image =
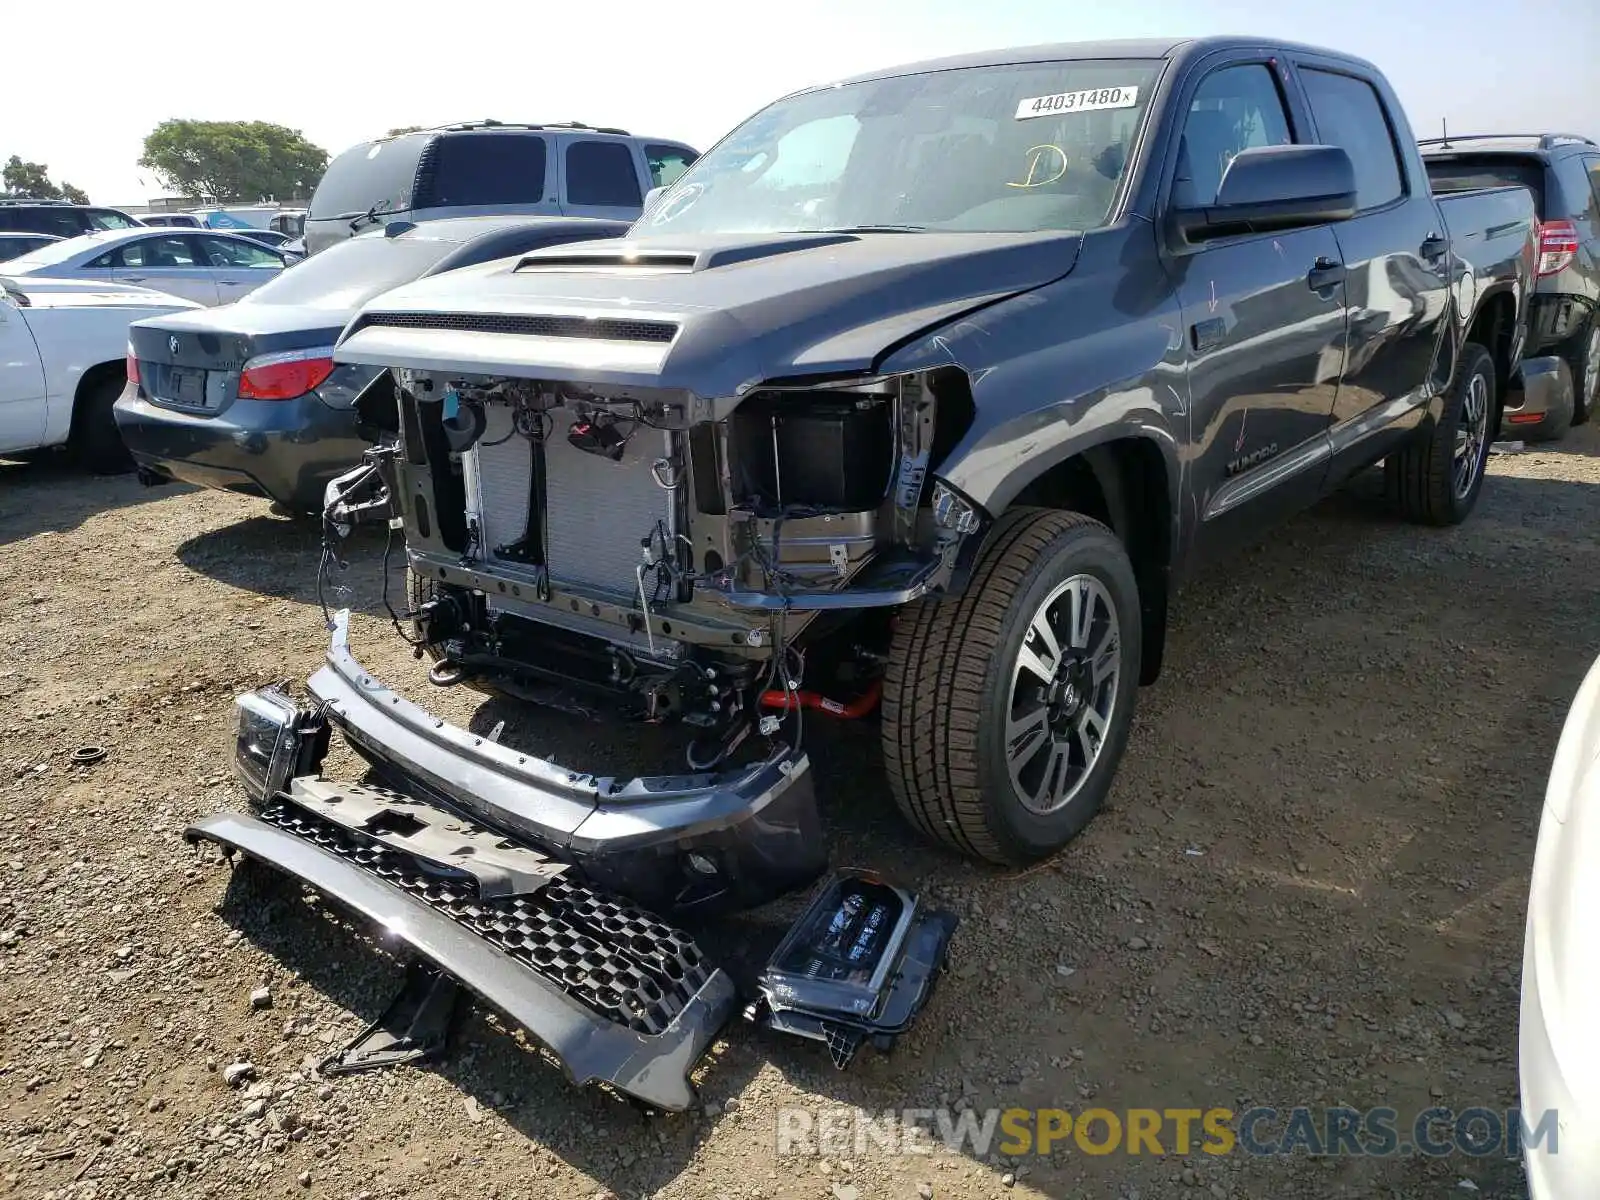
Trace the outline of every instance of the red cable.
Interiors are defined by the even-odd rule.
[[[859,719],[871,713],[880,701],[882,688],[881,681],[873,681],[862,695],[849,702],[841,702],[812,691],[802,690],[792,694],[779,690],[772,690],[762,693],[760,702],[763,707],[784,710],[796,706],[818,710],[846,720]]]

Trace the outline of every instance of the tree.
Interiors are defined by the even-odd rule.
[[[310,196],[327,165],[328,153],[306,140],[300,132],[267,122],[211,121],[172,119],[163,122],[144,139],[144,153],[138,164],[153,170],[166,186],[181,194],[230,201]]]
[[[417,126],[408,126],[402,127],[390,128],[383,137],[394,137],[402,135],[421,131],[425,127]]]
[[[44,199],[63,199],[84,205],[89,202],[86,193],[70,184],[64,183],[58,186],[50,181],[46,164],[24,161],[17,155],[12,155],[0,171],[1,195],[11,198]]]

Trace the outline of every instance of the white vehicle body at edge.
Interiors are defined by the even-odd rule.
[[[1583,1200],[1595,1196],[1600,1174],[1600,953],[1595,949],[1593,920],[1600,909],[1600,660],[1595,661],[1568,711],[1547,784],[1529,895],[1520,1010],[1519,1073],[1523,1124],[1529,1130],[1538,1126],[1546,1112],[1556,1112],[1556,1143],[1523,1146],[1531,1200]]]
[[[0,270],[0,452],[15,452],[60,444],[68,439],[80,381],[93,370],[123,370],[130,322],[142,318],[201,306],[182,298],[136,286],[27,276],[9,277]]]

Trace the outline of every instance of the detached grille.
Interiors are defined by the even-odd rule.
[[[641,1034],[659,1035],[710,977],[711,969],[691,937],[647,913],[566,878],[555,879],[533,894],[489,901],[479,898],[472,877],[421,863],[414,856],[362,840],[342,827],[292,805],[279,801],[263,810],[260,818],[358,865],[457,921],[607,1019]]]
[[[678,330],[676,324],[670,322],[628,319],[488,314],[451,314],[398,312],[370,314],[362,319],[357,328],[372,326],[476,332],[546,337],[558,337],[658,343],[670,343]]]

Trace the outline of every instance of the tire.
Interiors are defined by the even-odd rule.
[[[1131,728],[1141,662],[1140,602],[1134,572],[1122,544],[1107,527],[1081,514],[1022,507],[999,519],[975,565],[970,585],[960,597],[908,606],[896,622],[883,691],[883,751],[892,792],[906,819],[924,835],[964,855],[1006,865],[1022,865],[1048,856],[1069,842],[1099,810],[1109,790]],[[1040,646],[1035,620],[1051,627],[1062,654],[1030,652],[1035,665],[1068,665],[1051,686],[1023,666],[1024,638]],[[1105,651],[1109,640],[1116,672],[1097,679],[1093,664],[1064,652],[1069,648]],[[1077,637],[1060,620],[1087,597],[1093,622],[1087,637]],[[1021,753],[1007,760],[1007,727],[1015,715],[1025,732],[1012,743]],[[1046,719],[1034,728],[1027,719],[1037,706]],[[1044,772],[1059,771],[1051,788]],[[1022,792],[1037,792],[1030,807]]]
[[[1591,318],[1586,327],[1569,341],[1564,355],[1572,375],[1573,389],[1573,409],[1571,424],[1576,426],[1585,424],[1595,405],[1600,402],[1600,315]]]
[[[69,445],[77,460],[95,474],[106,475],[125,473],[133,469],[134,463],[115,422],[113,406],[124,389],[124,380],[118,375],[108,375],[84,387],[76,402]]]
[[[1487,350],[1473,343],[1464,347],[1456,375],[1444,397],[1443,412],[1423,435],[1385,461],[1385,479],[1388,495],[1408,520],[1442,527],[1460,523],[1471,513],[1482,487],[1497,400],[1494,362]]]

